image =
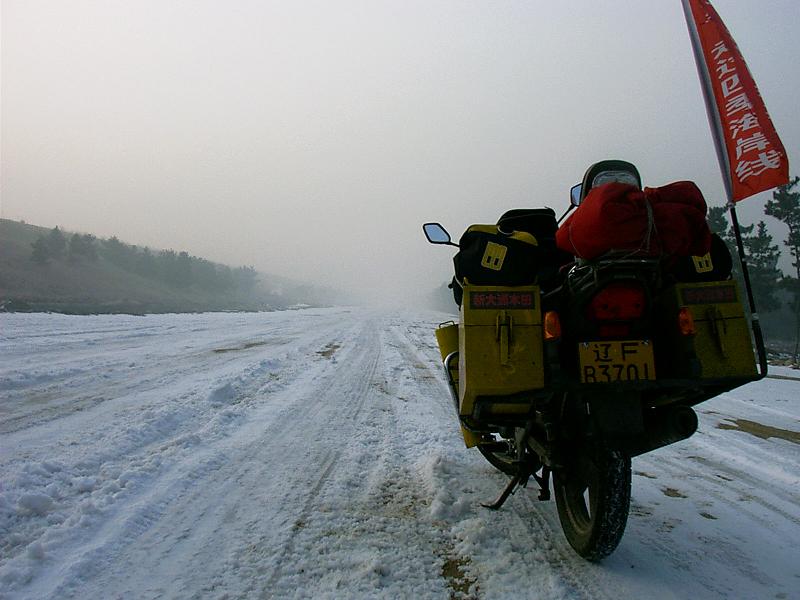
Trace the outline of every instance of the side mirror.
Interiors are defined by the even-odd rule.
[[[582,185],[580,183],[573,186],[570,191],[570,202],[573,207],[577,207],[581,205]]]
[[[449,233],[438,223],[427,223],[423,225],[423,230],[428,241],[433,244],[441,244],[458,246],[452,242]]]

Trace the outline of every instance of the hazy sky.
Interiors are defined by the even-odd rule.
[[[263,271],[357,289],[389,291],[400,299],[431,288],[450,276],[452,251],[426,244],[420,226],[423,221],[440,220],[456,237],[471,222],[493,222],[505,209],[548,205],[560,212],[567,206],[567,191],[592,161],[618,157],[637,163],[647,185],[658,185],[679,179],[697,180],[710,205],[722,205],[724,196],[680,0],[469,1],[169,1],[1,0],[1,216],[181,250],[227,263],[252,265]],[[746,58],[789,155],[792,175],[800,173],[800,41],[800,3],[796,0],[717,0],[713,1]],[[760,218],[767,193],[739,204],[744,224]]]

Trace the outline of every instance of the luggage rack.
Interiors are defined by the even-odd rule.
[[[613,259],[605,255],[607,257],[596,261],[585,261],[579,258],[576,265],[571,268],[567,274],[566,281],[567,286],[579,293],[584,293],[589,287],[596,288],[604,275],[610,281],[633,279],[647,283],[660,278],[659,268],[661,260],[654,258],[629,258]],[[606,271],[613,268],[613,272],[609,277],[606,272]]]

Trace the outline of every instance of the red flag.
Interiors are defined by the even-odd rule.
[[[755,194],[789,182],[789,168],[787,155],[749,70],[736,44],[718,14],[708,0],[682,0],[719,159],[726,178],[726,185],[730,201],[737,202]]]

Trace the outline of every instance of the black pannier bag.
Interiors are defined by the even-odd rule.
[[[460,305],[462,293],[461,285],[466,281],[474,285],[518,286],[545,283],[553,278],[557,271],[555,239],[556,224],[554,211],[548,208],[538,209],[516,209],[505,213],[495,225],[472,225],[465,231],[459,242],[460,251],[454,256],[455,278],[451,284],[456,302]]]

